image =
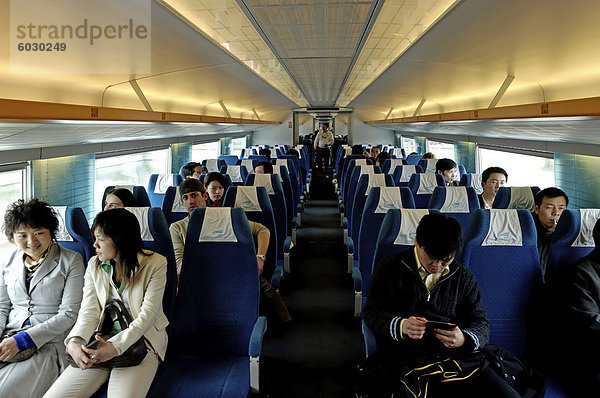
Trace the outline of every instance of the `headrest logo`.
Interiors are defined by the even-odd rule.
[[[457,208],[461,207],[461,203],[459,202],[454,202],[450,205],[452,206],[450,207]]]
[[[498,239],[501,240],[508,240],[510,238],[511,234],[508,232],[505,232],[498,234]]]
[[[242,208],[250,208],[252,206],[252,202],[250,200],[246,200],[241,204]]]
[[[416,231],[412,231],[414,232],[410,232],[408,235],[410,239],[415,239],[416,237]]]

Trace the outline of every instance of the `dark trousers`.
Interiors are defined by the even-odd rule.
[[[329,162],[330,154],[329,148],[322,148],[318,147],[317,150],[316,158],[315,162],[315,166],[321,169],[323,169],[323,167],[327,168],[329,166]]]
[[[260,286],[261,300],[267,308],[264,309],[268,312],[275,315],[279,321],[283,322],[287,322],[292,320],[292,319],[286,306],[278,292],[276,291],[265,277],[261,275],[260,278]]]

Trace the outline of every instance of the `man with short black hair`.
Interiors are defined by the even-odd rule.
[[[507,172],[503,168],[497,167],[489,167],[482,173],[481,180],[481,185],[484,191],[478,196],[480,208],[484,209],[491,209],[496,195],[500,187],[504,186],[507,182],[508,176]]]
[[[387,257],[378,262],[375,267],[364,312],[365,323],[374,332],[377,343],[376,366],[382,373],[381,378],[387,386],[383,389],[388,392],[402,389],[400,378],[404,372],[426,362],[435,361],[447,358],[470,358],[471,353],[485,346],[489,340],[489,323],[476,280],[472,273],[454,259],[462,244],[462,230],[459,222],[454,218],[438,213],[424,216],[417,227],[415,245],[410,249]],[[473,392],[473,385],[468,382],[454,381],[450,391]],[[432,321],[451,323],[445,328],[430,328],[426,325]],[[446,391],[447,383],[436,383],[430,387],[438,393]],[[479,378],[482,384],[477,387],[489,386],[483,373]]]
[[[375,165],[380,167],[382,169],[385,162],[386,159],[391,159],[391,155],[387,152],[380,152],[377,156],[375,161]]]
[[[537,233],[537,244],[540,261],[542,276],[545,275],[547,260],[552,236],[559,219],[562,213],[568,206],[568,198],[565,192],[558,188],[554,187],[550,187],[542,190],[535,195],[535,208],[533,216],[535,222]]]
[[[271,163],[270,162],[266,162],[262,161],[264,162],[259,162],[256,166],[254,172],[257,174],[273,174],[273,167]]]
[[[266,156],[269,161],[271,158],[271,150],[267,148],[263,148],[259,150],[259,155]]]
[[[193,178],[198,179],[199,177],[203,172],[203,168],[201,164],[202,163],[194,162],[188,162],[182,169],[182,174],[185,179],[189,178]]]

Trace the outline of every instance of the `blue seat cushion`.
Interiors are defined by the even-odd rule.
[[[207,398],[214,397],[230,398],[248,397],[250,389],[250,370],[249,357],[232,355],[218,356],[197,356],[180,355],[167,359],[159,368],[149,393],[147,397],[198,397]]]

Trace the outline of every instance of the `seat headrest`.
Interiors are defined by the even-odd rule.
[[[424,172],[427,173],[436,173],[436,166],[438,159],[425,159],[425,167],[426,165]]]
[[[402,166],[402,159],[389,159],[390,163],[390,167],[388,171],[389,174],[393,174],[397,166]]]
[[[530,187],[510,187],[511,193],[510,201],[508,207],[510,209],[526,209],[530,211],[530,212],[534,212],[535,208],[535,204],[534,197],[533,193]]]
[[[171,174],[158,174],[157,177],[153,192],[157,194],[164,194],[170,185],[171,187],[172,185],[172,179],[173,179]]]
[[[398,165],[402,167],[402,173],[399,182],[409,182],[412,175],[416,173],[416,166],[414,165],[403,165],[403,166],[400,164]],[[395,160],[400,160],[401,162],[401,159],[397,159]],[[436,184],[437,186],[437,181]]]
[[[234,207],[242,208],[246,212],[262,212],[257,193],[257,186],[237,186],[237,192],[235,200]]]
[[[150,207],[126,207],[125,209],[129,211],[135,215],[139,223],[141,236],[143,241],[154,241],[154,238],[151,233],[149,226],[148,215]]]
[[[115,185],[115,188],[113,189],[123,188],[128,190],[132,193],[134,193],[133,191],[134,189],[134,185]]]
[[[434,173],[419,173],[420,181],[418,189],[416,194],[432,194],[435,187],[438,186],[436,174]]]
[[[574,247],[595,247],[595,245],[592,234],[595,225],[597,221],[600,217],[600,209],[580,209],[580,213],[581,221],[579,233],[574,241],[571,246]]]
[[[275,193],[273,187],[272,183],[271,174],[255,174],[254,186],[262,186],[266,188],[267,192],[269,195],[273,195]]]
[[[456,187],[444,187],[446,192],[444,204],[440,210],[441,212],[458,213],[470,213],[468,197],[466,187],[462,186],[458,186]]]
[[[218,159],[207,159],[206,163],[206,167],[209,173],[210,172],[217,172],[219,171],[218,166]]]
[[[277,158],[277,150],[273,148],[270,149],[271,157],[272,158]]]
[[[178,213],[186,213],[188,212],[184,205],[183,205],[181,200],[181,196],[179,192],[179,186],[177,186],[175,191],[175,195],[172,206],[171,211],[171,212]]]
[[[241,163],[241,165],[245,166],[247,169],[249,174],[254,174],[254,172],[253,161],[250,159],[243,159]]]
[[[227,166],[226,173],[227,174],[231,177],[232,182],[243,182],[243,180],[241,176],[241,166]]]
[[[199,242],[237,242],[238,240],[234,232],[232,222],[231,211],[231,207],[210,207],[205,209],[204,217],[199,237]]]
[[[423,216],[429,214],[429,209],[401,209],[401,223],[399,231],[397,236],[394,242],[394,245],[413,245],[416,237],[416,230],[419,223]]]
[[[523,238],[519,219],[517,209],[490,209],[490,219],[488,232],[481,245],[482,246],[523,246]]]
[[[367,160],[365,159],[355,159],[355,166],[366,166],[367,164]]]
[[[58,229],[56,233],[56,237],[55,237],[57,241],[75,241],[71,235],[68,231],[66,223],[66,214],[67,206],[52,206],[56,213],[59,222],[58,225]]]
[[[483,192],[483,188],[481,184],[482,178],[482,173],[470,173],[471,175],[471,185],[475,190],[478,195],[482,193]]]
[[[368,183],[367,188],[364,195],[368,195],[372,187],[385,187],[386,185],[386,178],[385,180],[386,175],[384,174],[369,174],[368,177]]]
[[[374,166],[372,165],[359,165],[360,169],[360,175],[367,174],[375,174]]]
[[[379,201],[374,213],[386,213],[390,209],[401,209],[403,208],[400,189],[397,187],[381,187]]]

